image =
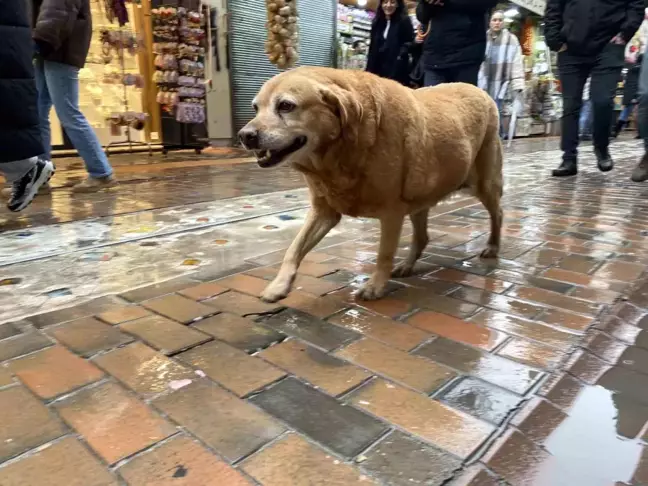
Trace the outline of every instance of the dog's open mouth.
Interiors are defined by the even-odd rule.
[[[288,156],[305,146],[307,142],[307,138],[304,136],[300,136],[295,139],[291,145],[279,150],[265,150],[255,151],[258,165],[263,168],[267,168],[272,167],[280,163]]]

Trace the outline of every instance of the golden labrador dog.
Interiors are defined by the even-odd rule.
[[[497,106],[484,91],[467,84],[448,84],[416,90],[412,90],[392,81],[364,72],[311,67],[302,67],[278,75],[265,83],[254,101],[256,117],[238,133],[244,146],[255,151],[259,166],[266,168],[287,162],[304,175],[311,194],[312,207],[303,227],[287,252],[277,278],[263,291],[262,300],[275,303],[289,294],[299,266],[303,259],[340,220],[342,215],[375,218],[380,221],[381,235],[376,267],[370,279],[357,295],[359,299],[371,300],[383,297],[389,277],[409,277],[428,242],[427,227],[429,209],[458,189],[470,189],[489,211],[491,222],[490,239],[481,257],[494,259],[499,251],[502,216],[500,201],[502,194],[502,148],[498,134],[499,118]],[[408,256],[394,269],[393,264],[404,220],[408,214],[413,225],[413,239]]]

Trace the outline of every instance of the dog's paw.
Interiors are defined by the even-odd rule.
[[[499,251],[499,247],[493,246],[494,245],[490,245],[485,249],[483,250],[480,256],[481,258],[486,259],[496,259],[498,256]]]
[[[356,299],[361,300],[368,301],[372,301],[381,299],[386,293],[386,285],[376,285],[370,281],[366,285],[359,289],[355,295]]]
[[[414,266],[409,264],[405,262],[401,262],[392,270],[391,277],[394,278],[406,278],[412,276],[414,272]]]
[[[287,297],[290,292],[290,284],[286,284],[282,282],[276,282],[276,281],[269,284],[260,296],[261,300],[267,303],[275,303]]]

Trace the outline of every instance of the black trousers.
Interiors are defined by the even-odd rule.
[[[432,70],[425,70],[424,83],[425,87],[435,86],[440,84],[447,83],[461,82],[471,84],[476,86],[478,82],[478,76],[480,68],[480,64],[468,64],[452,68]]]
[[[608,148],[614,105],[614,98],[624,62],[625,45],[608,44],[598,56],[575,56],[566,51],[558,54],[558,65],[563,95],[563,113],[562,124],[561,145],[564,160],[576,160],[578,155],[580,111],[583,103],[582,99],[583,91],[587,78],[591,76],[590,95],[592,106],[594,147],[605,152]]]

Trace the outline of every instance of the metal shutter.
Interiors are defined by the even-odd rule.
[[[277,68],[269,62],[264,52],[264,43],[266,39],[266,31],[265,26],[266,18],[265,0],[229,0],[230,25],[231,83],[234,126],[235,134],[255,116],[251,104],[263,83],[279,72]],[[334,51],[333,45],[337,2],[333,0],[297,0],[300,18],[300,65],[332,66]]]

